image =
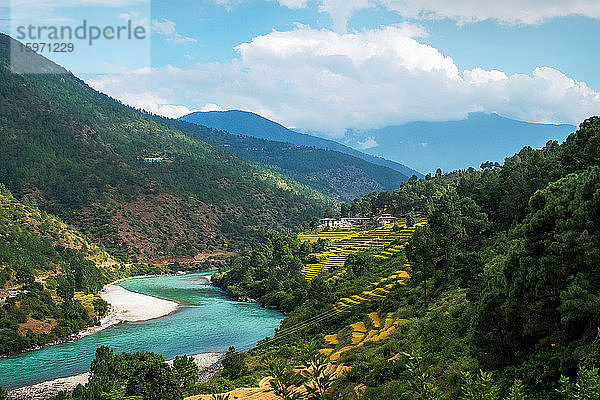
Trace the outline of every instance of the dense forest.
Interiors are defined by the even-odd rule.
[[[10,37],[0,35],[0,160],[0,179],[18,199],[29,198],[44,210],[60,217],[111,250],[113,255],[123,260],[139,260],[162,259],[173,256],[194,256],[200,252],[211,252],[244,247],[261,226],[289,229],[318,216],[327,202],[323,195],[279,174],[244,160],[172,126],[125,106],[87,86],[83,81],[35,53],[25,53],[31,63],[54,73],[19,75],[10,72],[9,57]],[[163,163],[144,163],[144,157],[162,157]]]
[[[552,399],[599,398],[600,394],[599,280],[600,249],[600,117],[588,118],[562,145],[551,141],[542,149],[525,148],[499,165],[486,166],[483,170],[458,171],[407,182],[394,192],[374,193],[341,207],[340,214],[368,215],[385,211],[399,215],[414,209],[428,217],[428,224],[416,230],[403,251],[385,262],[366,252],[346,260],[342,275],[337,269],[304,284],[296,284],[298,267],[312,251],[309,245],[298,243],[294,236],[267,234],[255,244],[251,254],[228,267],[216,281],[237,297],[253,296],[264,303],[290,311],[279,333],[248,353],[245,371],[237,381],[272,373],[265,360],[272,356],[291,367],[301,362],[301,344],[338,331],[343,335],[344,327],[360,321],[369,313],[394,313],[404,319],[386,340],[369,343],[343,353],[338,361],[353,368],[332,382],[330,392],[353,399],[353,388],[362,385],[365,399]],[[343,296],[359,294],[366,282],[373,282],[409,261],[408,284],[394,288],[383,302],[363,303],[344,313],[318,318]],[[228,388],[221,377],[216,388],[205,385],[198,390],[216,390]]]
[[[80,331],[106,312],[106,304],[101,298],[94,296],[102,287],[108,278],[88,257],[101,257],[105,262],[110,259],[101,249],[93,247],[86,239],[62,224],[59,220],[40,211],[33,206],[21,204],[0,183],[0,269],[0,285],[3,296],[8,297],[7,287],[19,293],[5,300],[0,309],[0,354],[5,355],[48,343]],[[75,290],[90,295],[89,302],[95,306],[87,312],[80,301],[74,300]],[[107,269],[108,275],[115,270]],[[36,276],[45,277],[36,281]]]
[[[336,199],[346,201],[373,191],[393,190],[409,178],[401,173],[390,168],[374,164],[344,153],[340,152],[245,136],[238,136],[226,132],[214,130],[179,120],[169,120],[165,121],[209,142],[222,146],[227,151],[281,173]]]
[[[50,343],[77,333],[98,321],[108,310],[107,303],[96,294],[105,284],[126,276],[147,273],[161,273],[164,269],[149,265],[134,264],[124,265],[117,263],[103,247],[95,244],[85,236],[56,217],[38,209],[34,204],[25,204],[16,200],[4,186],[0,183],[0,296],[4,298],[0,303],[0,355],[7,355]]]

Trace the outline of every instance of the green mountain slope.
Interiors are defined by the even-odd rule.
[[[276,305],[285,311],[287,316],[274,338],[268,338],[246,354],[246,368],[233,373],[227,367],[221,376],[208,384],[196,385],[195,393],[209,393],[216,387],[225,393],[233,386],[246,386],[251,378],[257,384],[264,375],[276,377],[276,386],[289,386],[291,369],[305,362],[307,351],[297,344],[313,341],[324,361],[353,368],[338,378],[331,388],[334,398],[353,399],[360,390],[362,399],[532,399],[541,400],[598,398],[600,355],[600,234],[600,117],[590,117],[561,144],[551,140],[539,151],[526,147],[499,166],[481,171],[462,171],[406,183],[394,193],[371,194],[351,205],[364,216],[383,212],[400,214],[413,207],[427,217],[427,223],[416,228],[412,234],[382,250],[372,249],[350,255],[350,244],[366,232],[311,232],[309,236],[269,234],[243,258],[224,267],[213,279],[237,297],[253,297],[268,305]],[[310,280],[302,281],[301,266],[318,262],[328,266]],[[365,246],[383,246],[383,241],[357,241]],[[283,261],[277,258],[284,248],[292,254]],[[260,396],[253,391],[239,399],[250,399]],[[415,395],[415,382],[420,382],[422,391]],[[333,242],[313,242],[320,236]]]
[[[59,219],[40,210],[33,205],[18,202],[4,186],[0,184],[0,305],[0,355],[8,354],[45,344],[77,332],[86,327],[106,311],[105,303],[94,295],[104,284],[130,271],[114,261],[105,250]],[[82,301],[74,301],[74,297]]]
[[[195,112],[184,116],[178,119],[214,129],[226,131],[234,135],[251,137],[273,141],[282,142],[321,149],[337,151],[374,164],[390,168],[408,177],[414,174],[420,177],[424,175],[398,162],[368,154],[332,140],[308,134],[296,132],[259,115],[249,112],[237,110],[223,111]]]
[[[393,169],[375,164],[341,152],[258,138],[250,136],[240,136],[221,131],[213,130],[206,127],[182,121],[175,121],[171,120],[170,123],[187,131],[198,137],[221,146],[226,150],[243,158],[260,164],[268,168],[281,172],[306,185],[314,188],[330,196],[344,201],[348,201],[374,191],[394,190],[407,180],[407,176]]]
[[[67,72],[51,74],[17,75],[9,71],[9,37],[1,35],[0,42],[0,180],[18,197],[34,199],[41,208],[57,215],[113,250],[113,255],[143,259],[178,256],[193,256],[201,252],[212,252],[229,248],[231,243],[241,248],[259,227],[290,228],[319,215],[326,204],[322,195],[275,173],[238,158],[214,146],[120,104],[88,87],[85,83]],[[26,55],[31,63],[47,69],[62,70],[42,57],[31,53]],[[161,163],[145,163],[143,157],[164,157]]]

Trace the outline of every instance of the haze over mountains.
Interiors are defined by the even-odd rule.
[[[563,140],[577,128],[573,125],[563,124],[559,125],[530,123],[509,119],[495,114],[471,113],[466,120],[435,122],[414,122],[365,131],[349,130],[344,138],[336,139],[344,144],[325,138],[319,132],[299,133],[253,113],[233,110],[227,111],[194,112],[180,119],[216,129],[225,130],[236,135],[246,135],[271,140],[282,141],[301,145],[332,149],[349,154],[377,164],[390,167],[410,176],[416,170],[424,174],[433,172],[438,168],[447,171],[472,167],[478,168],[481,163],[489,160],[501,162],[525,146],[540,147],[544,146],[548,140]]]
[[[577,129],[574,125],[564,124],[558,125],[529,123],[506,118],[495,114],[471,113],[466,120],[435,122],[414,122],[367,131],[348,131],[347,136],[350,143],[369,142],[373,147],[362,150],[370,154],[402,162],[425,173],[431,173],[440,167],[444,172],[470,167],[479,168],[481,163],[489,160],[502,163],[505,158],[511,156],[525,146],[541,148],[550,140],[563,141],[569,134]]]

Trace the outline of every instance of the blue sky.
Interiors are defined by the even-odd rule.
[[[349,128],[368,129],[418,120],[462,119],[473,111],[496,112],[507,117],[534,122],[577,124],[588,115],[600,113],[600,77],[596,70],[600,60],[595,43],[600,33],[600,2],[593,0],[566,2],[558,0],[508,0],[494,3],[478,0],[280,0],[147,1],[143,0],[66,0],[59,6],[48,0],[37,1],[34,13],[30,5],[33,0],[13,0],[11,6],[4,0],[2,13],[15,19],[74,24],[86,18],[108,24],[129,16],[148,27],[152,40],[116,50],[104,42],[75,55],[51,56],[96,88],[137,107],[176,118],[192,110],[239,109],[253,111],[287,125],[339,137]],[[11,32],[6,19],[0,21],[2,31]]]

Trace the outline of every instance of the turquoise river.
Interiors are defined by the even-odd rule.
[[[210,273],[199,273],[186,275],[131,279],[118,284],[131,291],[178,302],[181,306],[175,313],[156,319],[142,322],[121,324],[71,342],[52,346],[0,360],[0,386],[7,389],[30,385],[44,381],[78,374],[88,371],[96,349],[102,345],[107,345],[119,352],[149,351],[162,354],[167,360],[183,354],[189,355],[210,352],[225,352],[230,345],[242,350],[250,349],[262,338],[273,335],[284,316],[278,311],[265,309],[253,303],[244,303],[232,301],[219,289],[209,284],[204,277]]]

